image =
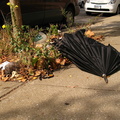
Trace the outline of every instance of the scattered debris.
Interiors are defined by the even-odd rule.
[[[93,39],[97,41],[103,41],[104,40],[104,36],[102,35],[97,35],[91,30],[87,30],[85,33],[86,36]]]
[[[66,102],[65,105],[70,105],[70,103]]]
[[[49,36],[48,36],[42,32],[38,32],[40,33],[34,37],[34,40],[35,48],[37,48],[39,52],[38,54],[43,54],[39,57],[36,55],[33,56],[33,64],[35,65],[31,66],[23,65],[20,61],[20,59],[15,56],[12,59],[12,55],[10,56],[8,55],[4,56],[6,55],[1,56],[0,61],[0,70],[1,68],[0,74],[0,78],[1,80],[6,82],[7,81],[12,81],[25,82],[29,80],[34,80],[38,78],[38,79],[42,80],[48,78],[54,77],[53,71],[54,71],[72,63],[71,61],[59,53],[56,54],[60,54],[56,57],[55,58],[56,51],[53,50],[53,45],[57,43],[56,42],[60,41],[63,39],[63,35],[62,35],[61,31],[55,31],[53,32],[50,30],[53,33],[58,33],[56,34],[52,34]],[[98,41],[102,41],[103,40],[103,36],[99,35],[100,36],[96,36],[95,33],[90,30],[89,30],[85,32],[85,35],[90,37],[90,38],[94,39]],[[46,42],[48,39],[49,43],[47,45]],[[8,58],[10,57],[11,59]]]
[[[1,70],[5,70],[5,66],[9,64],[11,62],[6,61],[4,62],[1,64],[0,63],[0,68]]]

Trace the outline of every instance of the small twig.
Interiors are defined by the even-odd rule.
[[[3,13],[0,9],[0,11],[5,23],[6,23],[6,21]]]

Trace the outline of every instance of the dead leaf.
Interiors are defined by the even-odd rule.
[[[21,80],[25,78],[22,76],[23,77],[18,77],[17,80]]]
[[[65,65],[66,61],[66,59],[63,59],[60,64],[61,65]]]
[[[41,44],[36,44],[35,47],[38,48],[42,48],[44,46]]]
[[[37,71],[39,70],[35,71],[35,76],[39,76],[41,73],[40,69],[39,71]]]
[[[2,81],[6,82],[7,81],[9,80],[9,77],[2,77]]]
[[[91,37],[95,35],[95,33],[90,30],[89,30],[85,32],[85,35]]]
[[[54,77],[54,73],[53,75],[52,73],[48,75],[49,78]]]
[[[19,81],[23,82],[27,81],[27,79],[23,78],[25,79],[22,79]]]
[[[39,77],[33,77],[32,79],[34,80],[38,78]]]
[[[62,63],[61,62],[61,60],[62,59],[59,58],[55,59],[55,62],[58,64]]]
[[[101,35],[97,35],[99,36],[93,36],[92,39],[99,41],[101,41],[105,38]]]
[[[56,35],[52,35],[51,34],[50,39],[58,38],[58,36]]]

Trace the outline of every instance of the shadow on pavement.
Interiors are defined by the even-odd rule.
[[[91,89],[82,89],[81,91],[81,88],[63,88],[63,91],[56,93],[49,97],[49,99],[43,100],[38,103],[22,108],[23,107],[16,108],[6,112],[0,113],[0,120],[14,120],[12,119],[19,120],[119,120],[120,118],[120,110],[119,112],[120,104],[120,93],[119,95],[120,90],[116,91],[115,89],[119,87],[120,85],[120,84],[111,87],[111,90]],[[90,86],[90,88],[94,88],[96,86]],[[28,103],[30,99],[29,97],[28,101]],[[33,96],[36,97],[38,96]]]

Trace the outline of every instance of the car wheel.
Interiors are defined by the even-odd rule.
[[[68,9],[67,7],[65,18],[64,16],[65,22],[65,24],[69,27],[71,27],[74,23],[74,13],[73,9],[69,7]]]
[[[84,2],[82,2],[80,6],[82,8],[84,8]]]
[[[91,12],[86,12],[87,15],[91,15]]]
[[[120,14],[120,4],[117,9],[116,14]]]

